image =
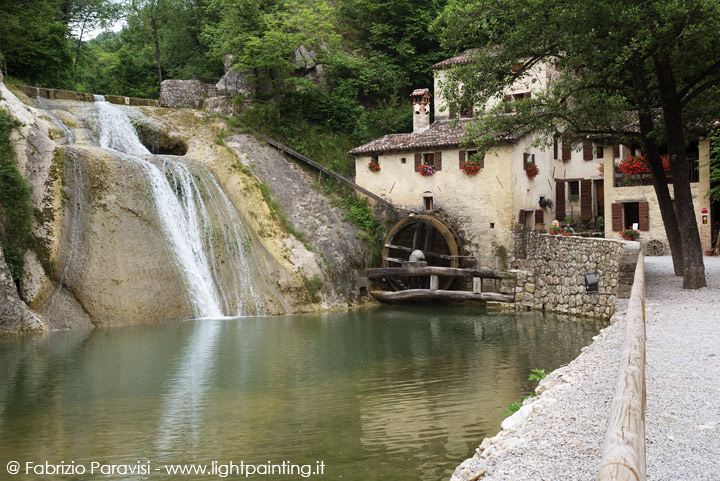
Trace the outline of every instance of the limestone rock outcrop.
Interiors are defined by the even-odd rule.
[[[0,336],[7,334],[17,334],[22,332],[41,331],[45,329],[45,327],[41,320],[34,314],[29,311],[27,307],[19,297],[16,288],[9,270],[6,264],[1,245],[0,248]]]

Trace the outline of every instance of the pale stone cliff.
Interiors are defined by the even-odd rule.
[[[13,135],[19,170],[31,185],[33,206],[37,208],[35,232],[43,249],[26,253],[26,268],[19,287],[20,302],[8,273],[3,277],[2,295],[17,300],[0,314],[0,325],[6,330],[81,328],[172,321],[194,317],[185,282],[169,255],[147,181],[136,163],[98,147],[98,132],[92,103],[28,98],[19,92],[12,93],[0,83],[0,104],[23,124]],[[125,107],[149,148],[163,153],[182,154],[187,165],[200,164],[210,171],[236,210],[247,233],[242,247],[252,254],[247,268],[265,307],[260,314],[277,314],[346,306],[357,302],[362,282],[357,272],[363,268],[363,247],[358,229],[343,221],[338,209],[325,200],[312,229],[326,234],[309,237],[305,245],[289,234],[273,215],[261,193],[260,182],[246,165],[259,166],[273,154],[259,151],[256,143],[233,143],[231,148],[216,139],[226,127],[223,122],[202,111],[187,109],[177,110],[152,107]],[[299,188],[294,179],[292,195],[298,205],[307,200],[318,201],[318,193],[313,191],[308,180]],[[224,266],[229,254],[213,252],[213,262]],[[227,219],[211,219],[215,230],[226,228]],[[328,247],[330,239],[343,239],[342,246],[332,251]],[[162,164],[164,156],[154,156],[147,161]],[[222,270],[225,283],[233,283],[232,276]],[[320,228],[326,222],[338,222],[338,227]],[[341,264],[342,258],[353,259],[349,268]],[[40,317],[23,309],[22,301]],[[312,292],[308,290],[308,280],[314,280]]]

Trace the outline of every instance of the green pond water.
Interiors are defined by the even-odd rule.
[[[0,479],[221,479],[220,473],[182,476],[164,474],[164,464],[198,464],[211,470],[213,461],[248,465],[287,464],[310,465],[324,474],[307,476],[296,470],[294,475],[253,475],[247,479],[447,480],[456,466],[471,454],[483,438],[497,433],[508,403],[519,400],[535,387],[527,378],[532,368],[556,369],[574,359],[602,326],[582,321],[572,321],[538,313],[492,314],[470,307],[385,308],[299,316],[227,319],[52,334],[0,340]],[[83,466],[86,474],[49,476],[9,476],[6,467],[9,461],[20,461],[24,473],[28,462]],[[149,470],[149,474],[89,475],[94,465],[128,465]],[[225,479],[245,479],[245,475],[232,474]]]

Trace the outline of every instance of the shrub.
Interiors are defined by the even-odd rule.
[[[34,247],[35,239],[32,230],[32,219],[33,211],[30,201],[30,188],[16,167],[15,152],[10,137],[12,130],[21,124],[12,118],[7,110],[0,108],[0,239],[3,249],[6,263],[14,280],[20,279],[24,270],[24,255],[26,250]]]

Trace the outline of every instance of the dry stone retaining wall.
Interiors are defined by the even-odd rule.
[[[202,107],[203,98],[208,94],[209,88],[214,90],[215,86],[211,84],[205,84],[198,80],[165,80],[161,83],[160,96],[160,100],[163,105],[173,108],[186,107]]]
[[[537,309],[582,316],[610,318],[615,310],[615,296],[585,293],[585,274],[594,273],[598,276],[598,292],[615,294],[621,298],[629,298],[639,248],[639,243],[618,240],[548,235],[534,232],[516,231],[515,236],[525,236],[524,249],[525,259],[517,259],[517,252],[513,264],[521,269],[512,271],[517,278],[503,281],[501,288],[502,293],[515,295],[515,309]],[[513,245],[521,243],[514,237]]]
[[[32,98],[38,97],[56,100],[70,100],[86,102],[94,102],[94,96],[90,93],[65,90],[57,89],[41,88],[19,85],[13,86],[26,95]],[[148,99],[129,97],[108,95],[104,97],[107,102],[121,105],[142,106],[160,106],[160,101],[153,99]]]

